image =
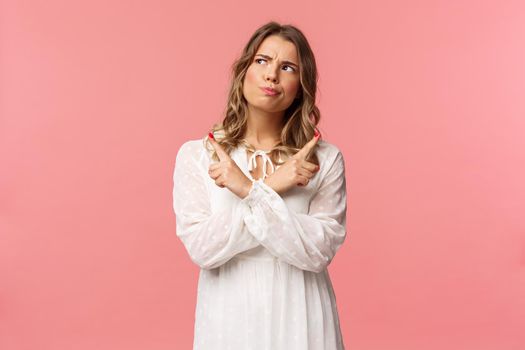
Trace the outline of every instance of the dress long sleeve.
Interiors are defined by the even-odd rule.
[[[307,214],[297,213],[290,209],[280,195],[260,179],[253,182],[249,194],[240,201],[245,202],[250,208],[252,212],[245,216],[244,220],[251,234],[277,258],[301,269],[316,272],[320,272],[327,267],[346,237],[346,184],[344,159],[342,154],[338,149],[331,159],[327,159],[328,169],[324,174],[319,187],[312,199]]]
[[[218,211],[212,213],[209,194],[204,177],[207,173],[208,155],[200,143],[192,141],[188,141],[182,145],[177,153],[173,177],[173,207],[176,217],[176,234],[182,241],[192,261],[204,269],[210,269],[220,266],[237,254],[260,245],[258,241],[247,231],[243,219],[250,210],[246,205],[239,200],[235,201],[232,206],[228,205]]]

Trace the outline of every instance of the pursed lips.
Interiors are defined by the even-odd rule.
[[[262,90],[268,94],[275,95],[279,94],[278,93],[276,90],[266,87],[261,87]]]

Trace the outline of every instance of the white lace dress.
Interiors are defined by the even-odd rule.
[[[228,189],[217,186],[208,174],[208,168],[213,159],[202,143],[206,138],[186,141],[178,150],[173,176],[173,207],[176,217],[176,232],[192,261],[200,267],[195,314],[193,350],[344,350],[335,296],[327,269],[346,236],[346,188],[344,158],[337,146],[320,139],[317,154],[320,161],[320,169],[311,179],[307,186],[296,186],[281,196],[262,181],[269,173],[264,171],[262,179],[254,180],[249,171],[256,165],[255,156],[262,156],[264,165],[271,161],[264,151],[255,152],[249,160],[245,146],[238,146],[230,155],[253,184],[248,196],[242,199]]]

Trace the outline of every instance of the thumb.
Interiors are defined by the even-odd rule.
[[[228,154],[222,147],[214,138],[214,136],[212,132],[209,132],[208,137],[208,139],[212,145],[215,150],[220,161],[222,161],[230,159],[230,157]]]

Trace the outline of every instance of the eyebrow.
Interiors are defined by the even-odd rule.
[[[287,60],[283,60],[282,62],[286,64],[288,64],[292,65],[296,67],[298,67],[298,65],[291,61]],[[257,54],[256,55],[256,56],[260,56],[270,60],[272,59],[271,57],[265,54],[259,54],[261,53]]]

